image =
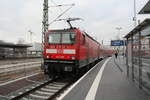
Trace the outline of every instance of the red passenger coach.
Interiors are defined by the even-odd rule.
[[[102,45],[100,47],[100,57],[102,58],[111,57],[114,53],[115,55],[115,50],[113,50],[110,48],[106,46]]]
[[[100,55],[100,44],[95,40],[87,34],[84,32],[83,32],[76,28],[69,28],[71,29],[57,30],[50,30],[45,34],[44,53],[44,71],[50,75],[62,74],[65,72],[71,72],[77,74],[81,68],[85,67],[90,64],[96,62],[101,58]]]

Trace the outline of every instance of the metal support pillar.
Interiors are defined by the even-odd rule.
[[[141,32],[139,30],[138,34],[139,32],[139,42],[138,40],[139,44],[139,51],[138,49],[139,57],[139,88],[142,89],[142,69],[141,56],[141,41],[140,36],[141,38]]]
[[[43,15],[42,28],[42,38],[41,51],[42,52],[41,56],[43,57],[44,46],[44,42],[45,34],[48,30],[49,26],[49,17],[48,19],[49,15],[48,10],[49,12],[48,0],[44,0],[43,7]],[[42,58],[41,65],[43,65],[43,60]]]
[[[127,77],[129,77],[129,70],[128,57],[128,45],[129,39],[127,37],[127,41],[126,50],[126,55],[125,53],[126,57],[126,61],[127,71]]]
[[[134,81],[134,69],[133,58],[134,54],[133,56],[133,36],[131,36],[131,45],[132,43],[131,47],[131,51],[132,51],[131,56],[132,58],[131,57],[132,61],[132,81]]]
[[[48,13],[48,7],[49,9],[48,4],[48,0],[44,0],[43,9],[43,16],[42,29],[42,44],[44,41],[45,34],[48,30],[49,24],[48,16],[49,18]]]

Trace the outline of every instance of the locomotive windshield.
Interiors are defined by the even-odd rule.
[[[62,43],[60,42],[61,38],[61,34],[59,33],[50,33],[49,38],[49,43]]]
[[[75,33],[73,32],[51,32],[49,35],[49,43],[54,44],[74,44],[75,42]]]

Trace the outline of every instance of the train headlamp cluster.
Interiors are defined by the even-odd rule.
[[[46,57],[46,58],[50,58],[48,54]]]
[[[74,60],[75,60],[75,56],[71,56],[71,59]]]
[[[74,56],[67,56],[68,59],[75,60],[76,57]],[[52,58],[53,58],[53,56],[47,55],[46,56],[47,59]],[[64,56],[56,56],[56,58],[64,58]]]

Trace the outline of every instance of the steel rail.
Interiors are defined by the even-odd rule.
[[[44,98],[41,100],[50,100],[56,98],[58,94],[59,94],[63,91],[69,86],[73,83],[73,81],[65,82],[61,81],[63,82],[57,82],[63,79],[58,77],[57,78],[50,80],[44,83],[42,83],[39,85],[38,85],[32,89],[23,93],[22,93],[19,95],[11,98],[11,100],[28,100],[30,98],[35,98],[35,100],[38,96],[39,98],[43,96],[37,95],[39,94],[34,95],[35,93],[44,94],[42,95],[47,95],[48,97],[49,98]],[[43,91],[48,91],[46,92],[41,92]],[[48,88],[45,88],[46,87]]]

